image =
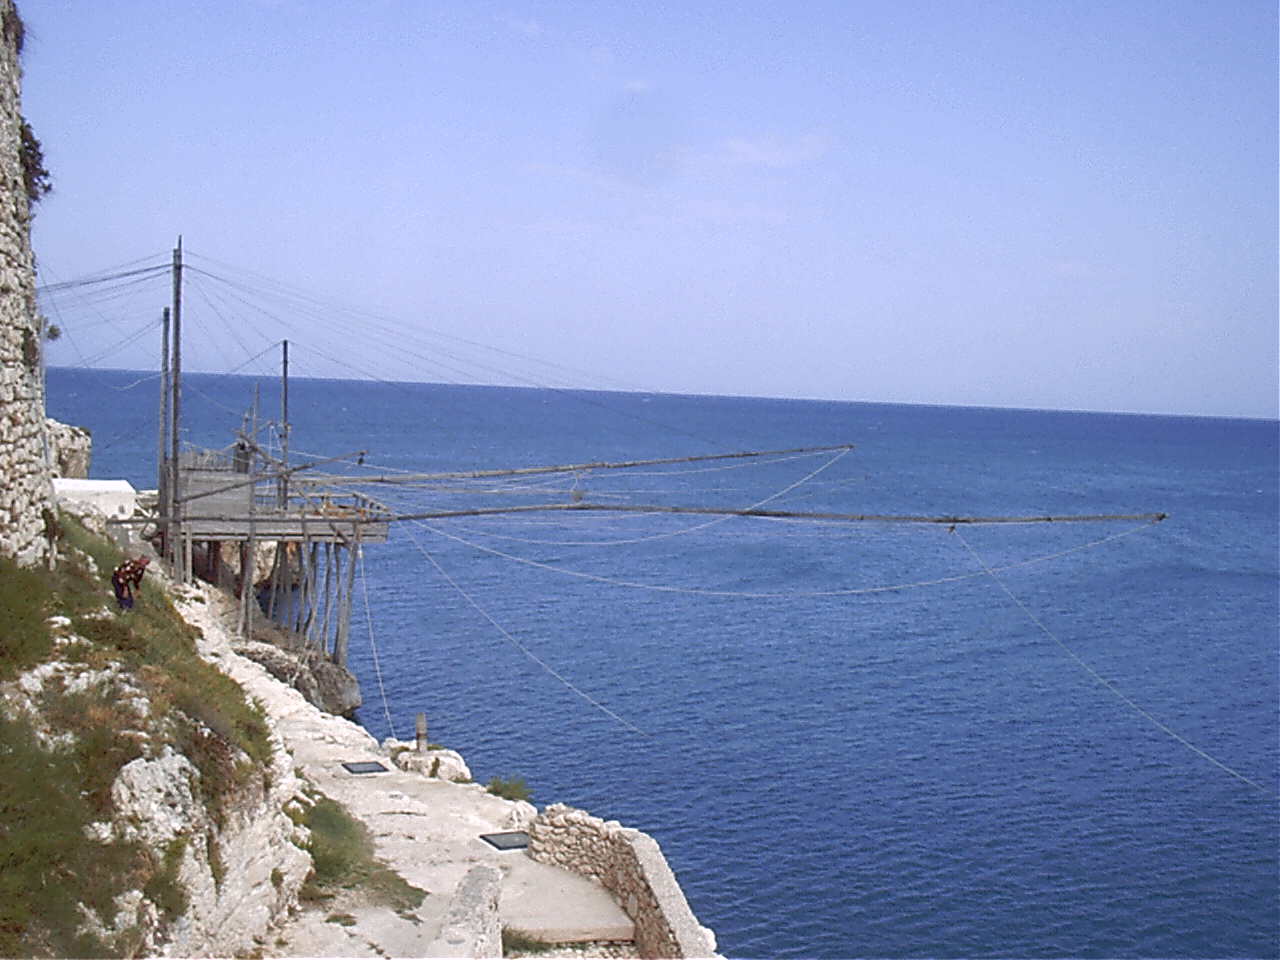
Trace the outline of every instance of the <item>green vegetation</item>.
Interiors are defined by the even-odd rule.
[[[49,171],[45,168],[42,146],[25,117],[21,118],[19,156],[23,173],[24,187],[30,205],[33,206],[52,190],[52,183]]]
[[[514,777],[508,780],[497,777],[493,777],[487,785],[486,789],[490,793],[509,800],[529,801],[533,797],[523,777]]]
[[[158,870],[153,874],[143,887],[144,894],[156,904],[164,918],[171,921],[186,911],[188,904],[187,893],[177,881],[178,875],[188,844],[187,836],[174,837],[167,846]]]
[[[176,878],[188,840],[181,837],[157,857],[135,842],[89,840],[85,828],[114,817],[111,787],[122,766],[139,757],[158,755],[167,743],[186,754],[201,772],[201,790],[214,818],[224,817],[239,796],[262,789],[272,750],[264,716],[235,683],[197,656],[196,631],[179,618],[161,589],[145,580],[133,612],[116,612],[107,576],[123,558],[117,549],[65,515],[46,523],[64,556],[55,570],[21,568],[0,558],[0,682],[11,681],[41,663],[60,661],[70,675],[110,669],[117,678],[77,684],[72,692],[58,671],[45,675],[36,703],[39,719],[15,711],[0,720],[0,956],[75,956],[130,955],[139,943],[136,929],[105,940],[83,931],[82,902],[104,923],[114,919],[113,898],[128,889],[143,889],[168,920],[186,910],[185,895]],[[68,618],[69,627],[48,623],[55,614]],[[215,874],[225,871],[219,859],[211,857]],[[67,642],[67,633],[84,639]]]
[[[548,951],[555,945],[518,929],[504,927],[502,931],[502,956],[510,956],[530,954],[540,954]]]
[[[51,594],[47,572],[21,569],[9,558],[0,558],[0,638],[4,639],[0,647],[0,680],[10,680],[23,670],[35,665],[47,657],[52,647],[52,635],[45,621],[51,613]]]
[[[0,717],[0,842],[0,956],[62,956],[97,957],[126,952],[123,944],[106,943],[80,930],[82,920],[77,903],[86,903],[103,918],[111,909],[114,895],[141,884],[154,867],[143,848],[134,842],[91,843],[85,838],[84,827],[96,819],[100,799],[80,790],[80,767],[95,762],[90,750],[82,746],[59,752],[45,749],[26,720]]]
[[[319,794],[302,819],[312,833],[308,849],[313,858],[314,873],[300,893],[305,900],[320,901],[331,899],[340,890],[360,889],[376,904],[388,906],[402,914],[414,912],[421,904],[426,892],[409,884],[374,855],[374,844],[364,824],[352,818],[345,808],[328,797]]]

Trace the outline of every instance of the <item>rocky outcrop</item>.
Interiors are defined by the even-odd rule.
[[[300,643],[286,640],[282,631],[271,629],[255,636],[267,635],[272,642],[264,642],[260,639],[235,643],[236,652],[262,666],[276,679],[298,690],[310,703],[327,712],[341,716],[348,716],[363,703],[358,679],[346,669],[330,661],[317,651],[303,649]]]
[[[402,770],[412,770],[432,778],[456,782],[471,782],[472,774],[462,755],[456,751],[440,747],[429,747],[419,752],[415,744],[402,742],[389,737],[382,744],[383,749],[387,750],[393,763]],[[526,806],[536,815],[536,810],[526,802]]]
[[[51,418],[46,418],[45,422],[51,472],[54,477],[67,478],[88,478],[91,463],[92,443],[90,431],[86,428],[65,424]]]
[[[237,805],[220,825],[211,815],[198,791],[199,773],[186,757],[169,749],[154,759],[138,758],[122,768],[111,790],[116,810],[111,829],[123,839],[141,839],[149,849],[169,854],[178,849],[174,881],[183,891],[187,908],[168,925],[158,924],[156,906],[145,897],[129,894],[119,899],[115,928],[133,925],[150,933],[142,942],[142,952],[164,956],[239,955],[261,944],[264,933],[297,906],[297,895],[311,868],[311,858],[301,847],[306,838],[285,812],[286,805],[301,793],[301,785],[292,772],[288,755],[278,746],[268,778],[271,787]]]
[[[53,506],[50,473],[45,455],[45,423],[41,385],[42,355],[41,333],[36,312],[34,267],[29,238],[30,213],[21,158],[22,126],[18,53],[23,27],[11,0],[0,0],[0,145],[0,477],[0,553],[15,557],[21,565],[32,565],[46,560],[53,554],[54,538],[49,527]]]

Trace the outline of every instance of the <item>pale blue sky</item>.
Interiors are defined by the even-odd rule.
[[[1277,417],[1277,16],[1274,2],[540,4],[366,0],[360,3],[26,0],[25,110],[43,143],[56,188],[40,207],[33,236],[46,282],[167,251],[181,232],[190,251],[386,315],[425,354],[428,329],[562,364],[556,384],[774,396]],[[120,300],[61,318],[75,340],[54,345],[52,363],[97,357],[104,366],[154,367],[154,338],[111,352],[131,323]],[[430,365],[362,347],[355,322],[343,347],[330,337],[323,351],[353,366],[313,366],[311,373],[441,379]],[[235,299],[210,299],[222,324],[244,324],[242,341],[190,361],[223,369],[279,335],[265,314],[236,315]],[[465,380],[527,382],[541,370],[509,355]],[[150,322],[164,305],[163,283],[129,309]],[[451,342],[452,357],[488,356]],[[282,334],[306,342],[306,325]]]

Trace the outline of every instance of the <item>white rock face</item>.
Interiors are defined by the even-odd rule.
[[[85,428],[62,423],[51,418],[46,418],[46,429],[49,442],[49,451],[53,476],[67,478],[87,478],[91,460],[92,442],[90,432]]]
[[[197,800],[199,771],[187,758],[166,745],[160,757],[154,759],[138,758],[121,768],[111,788],[112,798],[116,812],[117,832],[121,839],[141,841],[156,850],[161,850],[176,837],[203,832],[209,819],[202,803]]]

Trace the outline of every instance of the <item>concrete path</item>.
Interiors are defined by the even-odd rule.
[[[514,927],[549,941],[630,940],[635,932],[631,921],[601,886],[563,869],[533,861],[522,850],[500,851],[479,838],[482,834],[521,829],[532,815],[532,807],[491,795],[480,785],[445,782],[396,768],[379,744],[361,726],[321,712],[256,664],[235,654],[225,624],[231,610],[224,597],[203,586],[184,590],[190,599],[178,602],[185,615],[205,632],[200,649],[261,702],[303,777],[366,824],[375,841],[377,855],[408,882],[429,892],[414,918],[406,918],[385,907],[362,905],[355,894],[303,912],[282,931],[280,940],[266,951],[277,956],[444,956],[452,952],[440,938],[441,926],[455,890],[471,868],[484,864],[501,872],[499,913],[503,926]],[[388,771],[361,775],[346,771],[343,762],[378,761]]]

